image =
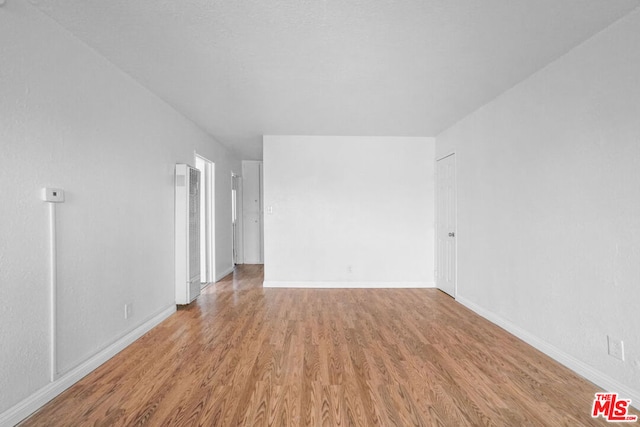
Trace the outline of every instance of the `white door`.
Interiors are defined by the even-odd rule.
[[[456,297],[456,188],[455,155],[453,154],[437,161],[436,174],[436,240],[436,283],[438,288],[452,296]]]
[[[243,262],[246,264],[263,264],[262,237],[262,162],[258,161],[242,161],[242,169],[243,225]]]

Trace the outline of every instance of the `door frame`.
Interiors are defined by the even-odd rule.
[[[441,290],[442,290],[438,282],[438,262],[439,253],[437,244],[439,223],[438,213],[439,193],[438,195],[439,181],[439,177],[437,164],[440,161],[453,156],[454,178],[453,182],[454,192],[454,218],[455,246],[453,257],[455,262],[454,273],[453,295],[450,295],[455,299],[457,296],[458,270],[458,236],[457,232],[458,204],[457,171],[458,158],[456,152],[452,151],[445,155],[436,158],[435,175],[436,179],[435,192],[435,199],[436,203],[435,210],[435,235],[436,239],[435,262],[436,269],[435,274],[436,287]]]
[[[205,242],[201,242],[201,255],[205,262],[205,276],[201,277],[201,282],[206,285],[215,282],[216,280],[215,222],[215,163],[194,151],[194,160],[197,168],[199,163],[204,163],[204,170],[201,171],[202,181],[205,187],[201,189],[204,196],[204,205],[202,208],[205,220],[201,225],[204,229]]]
[[[232,214],[232,260],[234,265],[243,264],[242,239],[242,176],[234,172],[231,172],[231,189],[232,205],[235,205],[235,225],[233,222],[233,211]]]

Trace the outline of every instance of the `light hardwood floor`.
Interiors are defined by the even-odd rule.
[[[366,290],[360,289],[263,289],[261,266],[240,266],[235,274],[204,290],[196,302],[178,312],[30,417],[22,426],[132,425],[203,426],[323,425],[390,426],[513,426],[608,425],[602,418],[592,419],[590,414],[594,393],[601,390],[516,338],[463,307],[441,292],[433,289]]]

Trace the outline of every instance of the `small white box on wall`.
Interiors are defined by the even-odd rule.
[[[46,202],[59,203],[64,202],[64,190],[59,188],[43,188],[42,193],[42,200]]]

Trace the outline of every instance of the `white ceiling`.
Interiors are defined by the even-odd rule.
[[[433,136],[640,5],[639,0],[191,0],[30,0],[33,4],[237,153],[248,160],[262,158],[262,134]]]

